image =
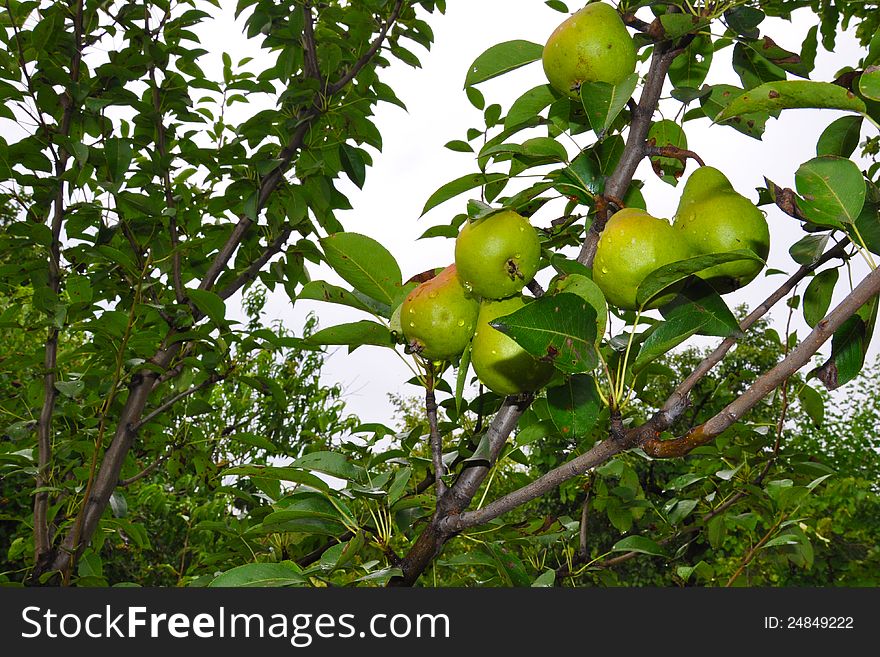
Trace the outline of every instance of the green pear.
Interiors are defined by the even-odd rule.
[[[652,216],[642,209],[626,208],[615,213],[608,221],[599,239],[593,265],[593,280],[603,292],[608,302],[622,309],[635,310],[639,308],[636,299],[638,287],[650,273],[662,266],[688,258],[693,255],[688,244],[667,221]],[[645,308],[656,308],[672,300],[676,291],[675,287],[668,292],[655,297]]]
[[[432,279],[422,283],[410,292],[400,307],[400,323],[403,333],[413,350],[428,360],[448,360],[461,354],[473,334],[479,310],[479,302],[468,293],[461,283],[454,264],[447,267]]]
[[[544,46],[542,58],[543,67],[551,86],[575,99],[579,98],[581,84],[585,82],[604,82],[615,85],[634,72],[636,63],[636,51],[633,40],[617,11],[609,5],[600,2],[586,5],[560,24],[549,37]]]
[[[471,350],[471,363],[479,379],[487,388],[500,395],[511,395],[538,390],[549,382],[555,372],[555,368],[549,363],[537,360],[511,338],[488,324],[496,318],[510,314],[525,306],[525,300],[520,294],[503,300],[483,300],[481,304]]]
[[[749,249],[765,261],[769,253],[770,241],[769,229],[764,215],[749,199],[735,191],[726,176],[720,170],[705,166],[693,172],[685,184],[673,225],[679,235],[687,241],[695,255],[704,255],[744,249]],[[763,270],[763,262],[752,260],[739,260],[716,265],[696,274],[708,282],[722,295],[750,283]]]
[[[510,210],[505,210],[475,221],[467,222],[456,239],[455,250],[455,261],[462,284],[475,294],[487,299],[500,299],[519,293],[526,284],[532,280],[539,267],[541,248],[537,232],[526,218]]]

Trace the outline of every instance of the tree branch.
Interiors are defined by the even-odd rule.
[[[675,390],[659,412],[643,425],[628,430],[618,439],[610,438],[597,445],[588,452],[556,468],[523,487],[499,499],[476,512],[466,512],[455,518],[450,518],[444,529],[448,531],[457,531],[489,521],[551,490],[572,477],[577,476],[598,465],[620,452],[638,445],[650,454],[644,446],[659,443],[659,434],[670,427],[686,408],[688,394],[700,379],[708,373],[724,356],[736,342],[738,336],[730,336],[698,366],[694,372]],[[751,326],[777,302],[792,290],[798,282],[823,263],[836,257],[843,257],[847,243],[842,241],[811,265],[805,265],[742,322],[740,327],[743,331]],[[861,302],[851,310],[850,315],[865,302]],[[753,403],[771,392],[770,388]],[[665,445],[676,441],[662,441]],[[849,315],[836,321],[843,322]],[[817,350],[818,345],[806,358]],[[827,329],[832,333],[836,327]]]
[[[617,167],[605,185],[605,193],[620,198],[624,197],[639,164],[646,154],[646,138],[651,125],[652,118],[658,104],[668,70],[677,52],[670,49],[670,45],[661,42],[655,45],[649,70],[645,78],[645,83],[638,103],[632,112],[632,120],[623,153]],[[597,213],[590,227],[577,259],[582,264],[591,268],[600,236],[608,219],[607,210]]]
[[[223,299],[227,299],[237,292],[241,288],[255,279],[259,274],[265,264],[275,255],[281,251],[286,244],[292,232],[292,228],[287,225],[281,232],[275,240],[267,246],[263,253],[243,272],[232,282],[221,290],[218,295]]]
[[[435,482],[435,490],[438,500],[446,493],[446,485],[442,478],[445,473],[445,468],[442,457],[443,453],[442,438],[438,428],[437,405],[434,391],[435,375],[433,365],[429,365],[428,379],[425,392],[425,407],[430,429],[430,446]]]
[[[52,441],[52,422],[57,392],[55,388],[59,329],[53,325],[49,330],[44,352],[43,402],[37,426],[38,466],[35,484],[37,491],[34,498],[34,523],[35,563],[41,563],[50,552],[51,540],[48,523],[48,490],[43,490],[51,479]],[[67,169],[70,153],[62,147],[55,161],[55,174],[57,189],[54,201],[48,267],[48,286],[57,295],[61,288],[61,248],[60,239],[65,213],[65,184],[63,176]],[[74,42],[75,48],[70,65],[70,78],[71,86],[79,80],[82,55],[83,21],[83,0],[77,0],[74,16]],[[62,136],[69,136],[75,107],[73,95],[69,89],[62,97],[63,114],[59,131]],[[23,66],[24,76],[28,75]]]
[[[396,22],[404,5],[404,0],[397,0],[393,9],[388,19],[381,28],[378,35],[369,48],[338,81],[330,85],[328,89],[328,95],[332,95],[336,93],[354,79],[354,78],[375,55],[381,47],[391,26]]]
[[[682,456],[713,439],[739,419],[785,380],[809,362],[812,357],[840,326],[862,306],[880,291],[880,269],[876,269],[867,275],[862,281],[835,309],[831,311],[795,349],[778,364],[756,380],[748,390],[708,421],[694,428],[685,435],[672,440],[662,441],[658,435],[646,436],[638,442],[647,455],[657,458],[668,458]]]
[[[219,372],[214,372],[206,379],[200,383],[177,393],[168,398],[152,411],[137,422],[131,425],[130,430],[134,435],[144,426],[182,400],[192,395],[225,379],[231,373],[232,369],[221,375]]]

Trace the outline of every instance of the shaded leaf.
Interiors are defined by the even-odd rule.
[[[422,210],[421,214],[423,215],[433,208],[450,199],[471,189],[496,182],[507,178],[507,174],[495,173],[486,174],[484,173],[476,173],[462,176],[444,185],[434,192],[428,200]]]
[[[490,325],[508,335],[533,356],[551,363],[563,372],[571,374],[591,371],[599,363],[595,347],[597,327],[595,309],[580,297],[566,292],[555,295],[542,297],[511,314],[495,319]]]
[[[387,347],[393,348],[395,342],[390,330],[381,324],[367,320],[363,320],[355,322],[338,325],[320,330],[306,338],[304,343],[314,345],[348,345],[352,351],[358,347],[368,345]]]
[[[580,374],[569,377],[563,385],[547,389],[548,408],[551,420],[560,434],[567,438],[582,437],[589,433],[596,423],[601,405],[594,377],[587,375]]]
[[[612,552],[636,552],[656,556],[667,556],[666,550],[661,545],[654,541],[645,537],[635,535],[626,537],[617,542],[611,549]]]
[[[763,262],[755,253],[747,249],[740,249],[734,251],[697,256],[665,265],[655,270],[645,277],[637,290],[636,299],[639,306],[643,307],[652,299],[672,285],[700,271],[719,264],[741,260],[755,260]]]
[[[858,144],[863,118],[862,116],[843,116],[832,122],[823,132],[817,140],[817,156],[832,156],[849,157],[854,151]]]
[[[810,327],[815,327],[825,316],[830,306],[834,289],[839,277],[839,271],[833,267],[818,274],[811,280],[804,293],[803,302],[803,312],[805,320]]]

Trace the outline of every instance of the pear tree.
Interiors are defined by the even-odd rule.
[[[1,358],[5,401],[0,473],[28,494],[28,515],[16,518],[8,553],[24,565],[4,577],[39,584],[100,582],[103,556],[150,542],[138,515],[150,513],[150,480],[167,492],[194,478],[228,514],[187,525],[176,583],[233,587],[267,581],[289,586],[398,585],[487,582],[511,586],[599,583],[622,562],[656,558],[681,581],[708,581],[707,568],[734,584],[763,555],[808,570],[823,525],[799,513],[833,476],[820,454],[787,450],[783,438],[792,407],[821,425],[827,393],[859,378],[874,334],[880,288],[880,28],[878,3],[841,0],[651,0],[522,2],[511,22],[551,14],[559,27],[538,42],[514,38],[486,47],[461,77],[480,123],[447,145],[467,161],[471,172],[439,184],[422,209],[444,219],[423,237],[455,240],[455,263],[436,262],[425,273],[405,272],[382,241],[347,229],[336,214],[350,207],[339,180],[362,186],[383,142],[372,116],[378,104],[405,104],[384,77],[392,60],[418,67],[414,47],[430,47],[443,0],[240,0],[235,11],[266,61],[222,55],[217,75],[205,74],[198,34],[220,2],[8,2],[0,4],[0,91],[5,97],[0,119],[17,127],[0,141],[3,202],[15,208],[0,239],[4,300],[0,322],[24,347]],[[316,422],[307,434],[276,440],[232,424],[191,437],[200,417],[216,412],[218,383],[245,386],[287,410],[290,387],[241,366],[254,354],[327,348],[372,349],[407,363],[424,407],[403,432],[381,423]],[[744,163],[732,152],[696,142],[697,126],[751,144],[799,112],[815,125],[815,156],[788,162],[785,181],[749,161],[755,188],[729,183]],[[292,302],[317,301],[342,307],[351,319],[298,336],[233,320],[231,300],[260,284]],[[694,394],[757,336],[775,338],[781,357],[743,365],[698,401]],[[546,82],[519,91],[508,108],[492,100],[484,83],[502,76],[513,86],[522,67],[542,68]],[[713,346],[679,381],[664,359],[699,342]],[[228,537],[223,549],[190,559],[188,533]],[[679,196],[674,218],[657,211],[648,178]],[[803,42],[783,47],[786,20],[809,22]],[[842,28],[855,34],[857,54],[834,52]],[[834,76],[815,74],[820,50],[837,59]],[[765,326],[771,311],[787,313],[785,334]],[[333,269],[341,284],[314,278],[318,263]],[[749,296],[745,313],[730,306],[733,291]],[[770,244],[790,254],[768,267]],[[726,402],[708,416],[703,413],[713,394]],[[240,103],[254,110],[240,120],[231,109]],[[267,109],[249,107],[257,96],[271,99]],[[808,330],[791,326],[800,314]]]

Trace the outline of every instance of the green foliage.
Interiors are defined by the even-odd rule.
[[[0,122],[18,126],[0,141],[0,479],[2,584],[45,583],[216,586],[375,586],[433,578],[434,585],[877,585],[878,365],[864,369],[878,314],[876,293],[832,331],[829,356],[809,373],[772,377],[781,358],[815,350],[788,329],[783,338],[763,320],[744,331],[722,297],[694,276],[709,266],[755,257],[739,250],[679,260],[650,273],[633,293],[642,312],[606,311],[608,305],[560,290],[529,289],[538,299],[493,324],[545,363],[547,388],[505,399],[474,385],[468,349],[456,363],[430,363],[405,348],[396,311],[416,282],[407,283],[393,254],[373,238],[346,230],[336,214],[351,207],[342,182],[362,187],[383,139],[373,117],[379,103],[405,105],[382,79],[393,61],[420,67],[413,45],[429,48],[434,36],[426,15],[446,10],[443,0],[345,1],[242,0],[235,13],[263,56],[252,59],[205,51],[198,40],[220,10],[213,0],[158,3],[8,2],[0,10]],[[585,82],[574,99],[543,85],[520,91],[507,109],[483,95],[483,84],[541,60],[543,45],[515,39],[486,48],[464,74],[465,92],[480,122],[446,147],[469,158],[471,173],[440,184],[422,210],[458,204],[453,217],[422,236],[455,238],[465,221],[512,209],[538,228],[544,274],[577,274],[593,295],[591,248],[613,208],[651,206],[633,172],[645,157],[662,180],[673,185],[706,147],[688,140],[686,122],[699,121],[761,140],[770,118],[784,120],[792,110],[837,109],[846,113],[818,133],[815,159],[788,163],[795,190],[767,181],[759,199],[807,234],[787,246],[794,263],[810,269],[834,243],[849,240],[840,258],[850,274],[858,256],[873,269],[880,242],[878,3],[814,0],[674,4],[635,0],[618,7],[645,17],[635,24],[638,71],[616,84]],[[398,397],[401,427],[360,423],[345,413],[341,388],[321,383],[322,345],[393,349],[411,365],[428,413]],[[299,334],[261,319],[268,292],[336,304],[357,316],[334,327],[310,317]],[[797,309],[820,332],[843,278],[836,261],[817,272],[801,293],[788,295],[789,321]],[[863,49],[831,80],[812,79],[819,46],[833,52],[840,27],[854,27]],[[777,45],[767,17],[789,20],[801,8],[812,22],[798,53]],[[695,335],[737,343],[706,375]],[[650,458],[648,440],[669,444],[684,436],[698,443],[684,459]],[[454,493],[438,505],[435,466],[439,459]],[[310,279],[315,265],[328,265],[345,284]],[[419,563],[418,537],[434,542],[436,560]],[[555,0],[519,12],[537,11],[567,11]],[[665,291],[671,300],[652,315],[650,301]],[[756,392],[746,414],[735,414],[747,391]],[[570,463],[586,454],[596,457],[585,470]],[[738,78],[741,86],[705,82]],[[660,98],[668,74],[672,96]]]

